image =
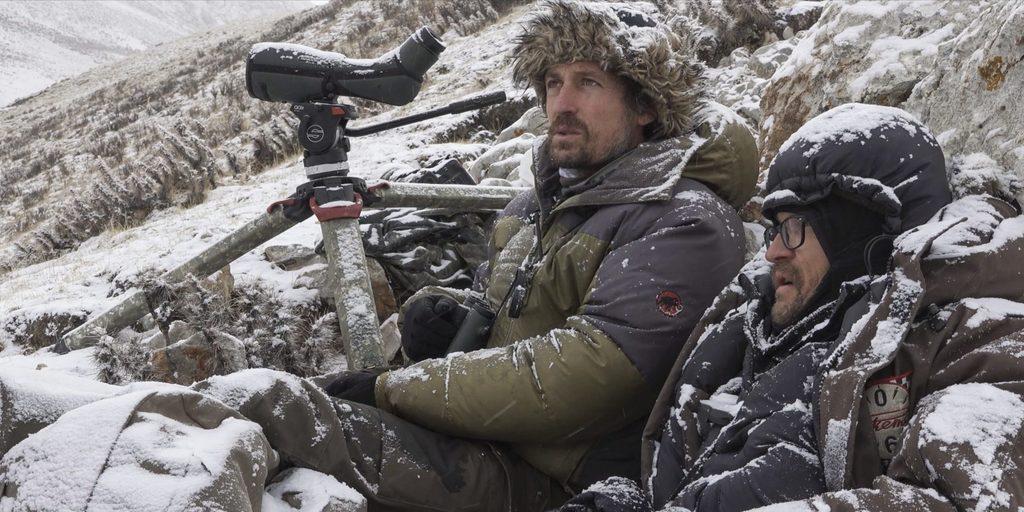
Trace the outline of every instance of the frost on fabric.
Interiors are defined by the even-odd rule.
[[[327,510],[361,510],[365,509],[365,499],[353,489],[332,476],[305,468],[295,468],[287,471],[286,475],[267,487],[262,503],[262,510],[269,512],[319,512]],[[302,507],[298,508],[288,504],[297,500]]]
[[[799,201],[799,196],[791,190],[787,189],[781,189],[773,192],[764,197],[762,202],[766,203]]]
[[[977,502],[976,510],[1002,509],[1011,505],[1011,497],[1001,484],[1005,471],[1020,471],[1012,463],[1006,460],[1005,450],[1013,448],[1024,424],[1024,401],[1016,394],[988,384],[971,383],[955,385],[945,389],[936,401],[931,404],[921,423],[919,449],[926,453],[929,445],[936,446],[967,445],[975,456],[964,460],[953,459],[952,464],[959,464],[959,469],[972,480],[969,499]],[[941,473],[941,468],[935,468]]]
[[[649,507],[640,488],[634,481],[627,478],[615,476],[592,484],[582,492],[592,492],[608,498],[618,506],[623,506],[630,510],[645,509]]]
[[[104,471],[96,483],[90,505],[108,504],[111,508],[122,507],[126,510],[141,511],[189,510],[203,491],[223,482],[229,472],[238,470],[233,450],[252,455],[241,460],[255,461],[250,478],[264,476],[267,471],[261,427],[245,419],[225,418],[215,429],[187,425],[164,415],[152,413],[140,413],[135,423],[123,430],[110,451]]]
[[[1024,217],[1018,216],[999,221],[1000,217],[994,207],[981,196],[969,196],[952,203],[942,210],[939,222],[931,222],[923,225],[900,236],[896,243],[899,250],[908,253],[915,251],[928,240],[941,232],[934,242],[929,253],[925,256],[925,260],[963,258],[978,254],[1005,251],[1005,246],[1024,238]]]
[[[0,388],[4,389],[0,397],[0,410],[9,411],[11,417],[2,419],[4,423],[11,421],[23,421],[32,419],[44,422],[52,422],[66,412],[92,402],[122,393],[122,388],[57,372],[7,367],[0,369]]]
[[[305,396],[306,393],[302,385],[302,379],[289,373],[263,368],[247,369],[227,375],[210,377],[204,383],[203,394],[216,399],[236,410],[240,408],[254,397],[267,393],[276,385],[286,385],[295,396]]]
[[[826,481],[831,485],[841,484],[845,473],[848,453],[847,449],[851,430],[851,419],[830,419],[826,426],[826,443],[821,455]]]
[[[987,322],[998,322],[1006,320],[1009,317],[1024,317],[1024,304],[1014,301],[998,298],[971,298],[963,301],[963,304],[968,308],[975,310],[974,315],[965,323],[965,327],[969,329],[975,329]]]
[[[872,139],[872,130],[881,131],[892,129],[902,129],[912,136],[916,136],[920,123],[917,119],[900,109],[884,106],[849,103],[836,108],[814,118],[805,124],[786,140],[777,153],[782,154],[795,144],[804,144],[808,146],[803,155],[809,157],[815,155],[826,143],[843,143],[860,142]]]
[[[139,392],[96,402],[73,410],[64,415],[61,421],[53,423],[14,447],[4,457],[1,464],[6,470],[3,481],[18,484],[17,506],[27,510],[85,510],[96,478],[104,466],[111,444],[115,441],[137,404],[150,394],[145,392]],[[7,510],[15,504],[8,498],[0,498],[0,509]],[[68,446],[75,446],[76,450],[67,450]]]
[[[236,469],[231,463],[233,449],[255,455],[265,448],[259,425],[241,419],[227,418],[217,426],[209,429],[187,425],[163,415],[148,413],[135,414],[139,405],[157,391],[139,391],[95,402],[70,411],[58,420],[16,446],[4,457],[5,479],[17,489],[17,508],[31,510],[109,510],[142,511],[187,510],[196,504],[191,502],[201,490],[210,486],[227,471]],[[266,462],[254,457],[256,464],[249,478],[266,475]],[[8,500],[1,508],[5,510],[14,505]]]
[[[901,269],[895,269],[892,274],[893,279],[892,284],[890,312],[889,316],[878,323],[875,335],[871,342],[870,360],[884,359],[894,352],[902,341],[907,331],[907,326],[912,319],[910,315],[914,305],[924,290],[920,283],[907,277]]]

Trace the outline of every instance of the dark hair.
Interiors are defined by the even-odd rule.
[[[645,140],[650,139],[659,123],[653,101],[644,91],[640,84],[632,79],[621,75],[617,75],[623,82],[625,86],[625,95],[624,99],[628,109],[635,114],[639,115],[649,111],[655,119],[643,127],[644,135]]]

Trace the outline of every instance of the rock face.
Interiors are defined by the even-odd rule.
[[[83,312],[57,312],[34,315],[29,310],[22,314],[13,316],[0,322],[2,329],[0,333],[0,341],[6,339],[30,352],[54,343],[62,336],[85,321],[88,316]],[[0,351],[5,347],[0,343]]]
[[[984,152],[1003,167],[1024,177],[1024,104],[1019,100],[1024,87],[1024,2],[996,2],[979,12],[956,37],[938,48],[937,60],[942,66],[934,66],[914,89],[904,108],[921,117],[935,133],[947,154]]]
[[[834,2],[827,5],[816,25],[798,36],[799,40],[788,61],[775,72],[765,90],[761,105],[763,116],[759,144],[762,149],[762,167],[766,167],[782,143],[811,117],[843,103],[858,102],[903,107],[915,87],[938,68],[948,66],[949,45],[966,27],[985,13],[1011,3],[995,2],[989,3],[951,1],[878,2]],[[999,32],[996,26],[989,26],[987,30],[980,30],[980,37]],[[1007,25],[1005,34],[1021,34],[1019,22],[1014,28]],[[1008,63],[1010,55],[1004,50],[1003,57]],[[975,49],[967,50],[965,41],[965,54],[969,56]],[[961,93],[948,92],[954,99]],[[958,99],[954,103],[965,104]]]

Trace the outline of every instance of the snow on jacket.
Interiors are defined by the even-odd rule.
[[[988,196],[970,196],[945,207],[936,220],[911,231],[898,239],[892,271],[868,284],[864,300],[847,310],[842,332],[821,367],[813,411],[818,452],[828,493],[806,499],[806,507],[779,506],[780,510],[858,510],[1015,510],[1024,503],[1024,474],[1017,470],[1024,461],[1024,305],[1021,301],[1024,287],[1024,217],[1010,204]],[[675,496],[655,483],[666,466],[667,449],[690,462],[700,459],[699,409],[716,389],[719,382],[680,381],[685,363],[705,344],[717,341],[741,313],[749,298],[745,290],[735,284],[722,293],[685,346],[651,416],[644,437],[644,480],[658,507]],[[679,425],[670,446],[666,446],[666,425]],[[744,273],[749,279],[764,271],[751,264]]]
[[[1024,373],[1016,356],[1024,342],[1024,305],[1020,304],[1024,267],[1018,262],[1024,247],[1024,220],[1012,205],[990,196],[970,196],[935,211],[949,199],[941,150],[923,125],[899,109],[853,104],[836,108],[805,125],[786,144],[770,168],[765,209],[769,214],[835,193],[885,214],[888,233],[904,233],[896,239],[888,274],[843,284],[836,303],[808,313],[804,319],[776,336],[764,337],[759,326],[772,295],[765,262],[752,263],[716,302],[684,347],[644,432],[645,482],[657,508],[669,504],[697,510],[745,510],[768,504],[804,498],[851,510],[942,509],[1016,505],[1021,482],[1009,468],[1018,464],[1021,421],[1005,421],[1023,412],[1016,383]],[[725,426],[715,429],[708,410],[718,408],[738,388],[735,416],[717,420]],[[996,395],[1006,400],[1009,408],[996,416],[987,405]],[[990,433],[996,421],[1003,424],[998,436],[974,436],[966,424]],[[946,407],[974,394],[978,407]],[[939,425],[956,424],[959,438]],[[981,444],[986,448],[971,455],[963,452]]]
[[[574,486],[617,473],[639,477],[638,442],[643,422],[684,339],[708,305],[742,266],[744,230],[733,208],[711,191],[716,190],[732,204],[743,205],[752,193],[756,170],[756,152],[752,137],[742,121],[722,106],[710,105],[704,113],[708,120],[688,136],[646,143],[606,165],[564,200],[555,199],[559,188],[557,169],[549,162],[543,138],[534,151],[535,190],[515,198],[499,217],[492,235],[486,298],[498,314],[486,349],[423,362],[381,375],[377,382],[376,397],[379,407],[436,431],[456,436],[504,442],[538,470]]]

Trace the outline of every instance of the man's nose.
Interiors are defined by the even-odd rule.
[[[782,240],[781,234],[776,234],[769,244],[765,254],[765,259],[771,263],[775,263],[779,261],[792,258],[795,251],[790,249],[786,248]]]
[[[562,86],[556,95],[549,97],[548,108],[550,113],[575,113],[578,109],[578,96],[576,90],[570,86]]]

